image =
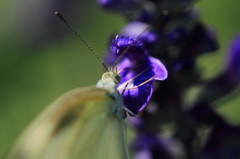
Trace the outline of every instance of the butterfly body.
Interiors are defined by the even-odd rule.
[[[97,83],[96,87],[103,88],[107,90],[108,90],[109,93],[111,98],[112,98],[116,101],[116,105],[115,110],[113,110],[116,115],[121,117],[124,108],[122,98],[116,88],[117,86],[120,82],[121,81],[121,77],[117,72],[113,71],[108,71],[110,72],[105,72],[102,76],[101,80]]]
[[[60,97],[44,110],[30,125],[25,131],[5,158],[14,159],[79,159],[77,158],[86,159],[127,159],[126,132],[126,127],[122,117],[122,113],[124,108],[121,97],[116,88],[121,79],[118,73],[114,72],[107,72],[103,74],[102,79],[98,82],[96,87],[86,87],[74,89]]]

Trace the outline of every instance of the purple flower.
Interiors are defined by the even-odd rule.
[[[142,32],[150,25],[142,22],[136,21],[134,21],[129,23],[122,29],[121,34],[125,36],[136,37],[142,33]],[[142,40],[144,44],[147,43],[151,43],[155,41],[159,37],[155,34],[157,33],[152,32],[151,30],[147,30],[140,38],[141,42]]]
[[[130,120],[135,132],[136,136],[133,142],[134,159],[189,158],[239,158],[239,149],[240,129],[227,123],[215,110],[212,102],[232,92],[240,82],[240,67],[239,63],[240,57],[240,34],[235,38],[229,51],[227,64],[219,74],[212,78],[207,79],[202,77],[202,72],[197,62],[200,55],[207,53],[211,53],[219,48],[219,45],[214,30],[200,21],[198,10],[192,4],[197,0],[168,0],[164,1],[160,0],[142,1],[139,8],[135,5],[130,5],[129,0],[123,2],[129,4],[126,8],[122,8],[123,1],[116,0],[114,5],[108,8],[122,13],[126,19],[127,23],[120,33],[122,36],[115,38],[111,44],[106,60],[108,65],[113,65],[120,55],[117,66],[122,78],[118,88],[123,98],[123,102],[129,110],[136,114],[144,108],[149,101],[150,103],[145,111],[143,111],[137,117]],[[200,89],[193,97],[190,105],[184,102],[188,91],[196,86]],[[169,124],[173,126],[171,133],[174,137],[164,137],[165,129]],[[168,69],[168,72],[164,66],[158,59],[163,60]],[[169,75],[168,80],[164,82],[153,80],[164,80]],[[150,29],[143,33],[141,32],[151,25]],[[162,12],[165,16],[157,19]],[[133,7],[132,11],[128,12],[129,7]],[[154,90],[154,83],[158,86]],[[181,150],[179,151],[170,151],[168,150]],[[211,131],[207,132],[206,129]]]
[[[154,86],[154,80],[165,80],[168,74],[166,68],[161,62],[161,61],[153,57],[149,56],[147,50],[143,47],[143,43],[132,38],[124,36],[116,37],[113,41],[110,46],[111,52],[115,58],[109,58],[115,61],[117,55],[124,53],[123,57],[120,62],[117,66],[118,70],[122,70],[120,74],[122,78],[122,80],[118,88],[122,95],[125,106],[131,111],[136,114],[144,108],[149,101],[152,95]],[[134,77],[134,80],[129,83],[127,82]],[[137,87],[133,89],[124,89],[127,88],[132,88]],[[141,74],[138,76],[136,75]]]
[[[229,93],[234,91],[240,83],[240,63],[239,65],[240,57],[240,34],[238,34],[233,40],[231,43],[227,57],[225,68],[215,77],[207,81],[204,86],[203,85],[201,89],[197,95],[197,97],[195,101],[195,103],[204,102],[212,102],[217,100],[229,94]]]
[[[230,159],[228,158],[235,159],[239,159],[240,157],[240,127],[238,126],[234,126],[224,122],[220,122],[215,125],[210,134],[208,137],[208,140],[202,151],[200,153],[198,159],[211,159],[215,158],[220,159]]]
[[[182,148],[183,148],[181,144],[180,144],[172,138],[169,137],[157,136],[155,134],[149,133],[141,133],[143,134],[139,134],[137,138],[136,138],[133,146],[132,147],[133,151],[135,152],[134,159],[167,159],[178,158],[182,158],[186,157],[184,152]]]
[[[230,47],[228,55],[228,59],[226,65],[225,72],[229,82],[231,83],[238,84],[240,83],[240,51],[240,34],[238,34],[233,40]]]
[[[175,15],[173,14],[169,14],[167,18],[168,19],[167,24],[163,24],[163,33],[166,38],[166,43],[171,46],[177,47],[180,52],[180,55],[187,55],[196,56],[205,53],[214,51],[218,49],[218,44],[216,38],[215,30],[212,28],[204,25],[200,22],[198,20],[199,17],[198,12],[195,8],[184,13]]]
[[[198,55],[205,53],[214,51],[218,49],[218,41],[217,43],[215,32],[213,28],[207,27],[200,23],[197,23],[193,28],[192,32],[188,35],[186,40],[182,47],[183,54],[188,54],[190,55],[194,53],[195,56]]]
[[[147,49],[150,55],[154,55],[158,51],[161,46],[161,42],[159,37],[162,37],[158,35],[160,33],[153,29],[152,30],[148,30],[143,34],[139,37],[139,40],[141,40],[143,44],[145,49]],[[122,29],[121,34],[122,35],[124,36],[137,37],[148,27],[149,27],[149,24],[138,21],[133,21],[129,23]]]
[[[213,108],[211,108],[210,104],[209,104],[205,102],[201,102],[203,103],[199,103],[192,108],[186,112],[186,115],[193,125],[196,126],[206,125],[211,126],[217,123],[217,122],[221,122],[223,121],[222,117],[215,112]]]

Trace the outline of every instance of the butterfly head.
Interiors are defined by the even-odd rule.
[[[107,90],[111,93],[115,92],[116,90],[117,85],[120,83],[121,79],[121,77],[117,71],[109,71],[105,72],[102,76],[101,80],[97,83],[97,87],[105,88]]]
[[[115,83],[117,86],[120,82],[121,80],[121,77],[118,72],[112,71],[108,71],[110,72],[105,72],[102,76],[102,81],[110,82],[111,83]]]

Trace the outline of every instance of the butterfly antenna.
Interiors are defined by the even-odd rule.
[[[116,67],[117,64],[124,54],[131,48],[134,43],[136,43],[136,41],[138,41],[143,34],[148,30],[160,19],[164,16],[168,15],[168,10],[164,9],[166,10],[163,10],[160,16],[155,20],[146,28],[140,33],[142,34],[139,34],[135,40],[129,45],[127,47],[117,59],[114,63],[113,67]]]
[[[116,90],[124,90],[129,88],[126,88],[129,84],[131,82],[135,79],[141,75],[145,72],[149,70],[149,69],[153,67],[151,66],[150,66],[144,70],[129,80],[127,82],[124,88],[119,88]],[[149,80],[149,79],[143,82],[143,83],[147,83]],[[151,77],[152,80],[155,76],[154,74],[154,77]],[[142,85],[143,85],[144,84],[142,84]],[[137,88],[137,87],[136,86],[136,88]]]
[[[97,58],[102,64],[103,66],[106,70],[106,71],[110,72],[109,71],[107,67],[104,63],[103,61],[97,54],[93,49],[84,39],[70,24],[70,23],[67,22],[60,13],[56,11],[55,14],[56,15],[71,29],[83,42],[91,51]]]
[[[133,87],[125,88],[123,89],[135,89],[145,84],[154,79],[157,75],[156,73],[155,75],[150,78],[147,80],[143,82],[138,85]]]

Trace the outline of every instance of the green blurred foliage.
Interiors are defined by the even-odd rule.
[[[109,36],[113,33],[117,33],[124,24],[124,20],[120,16],[105,12],[98,7],[96,1],[72,1],[69,9],[59,5],[60,1],[46,1],[34,0],[36,1],[25,0],[17,1],[10,0],[0,2],[0,16],[1,20],[0,24],[1,28],[0,33],[0,157],[4,154],[20,133],[39,112],[56,98],[62,94],[74,88],[90,85],[94,85],[100,78],[103,71],[102,66],[85,45],[81,42],[79,38],[75,35],[54,15],[54,11],[63,9],[70,14],[66,18],[94,49],[101,57],[108,46]],[[240,8],[240,2],[237,0],[230,1],[226,0],[217,1],[217,0],[206,1],[202,0],[197,3],[204,23],[211,25],[216,29],[221,47],[219,51],[213,54],[203,56],[199,58],[199,64],[204,72],[204,77],[208,78],[217,74],[223,66],[225,54],[227,50],[228,43],[232,36],[240,30],[240,21],[238,21],[238,12]],[[219,103],[219,111],[236,122],[240,122],[240,118],[237,112],[240,110],[236,99],[240,97],[236,95],[232,98]],[[56,32],[52,36],[51,32]],[[35,11],[34,5],[37,9]]]

